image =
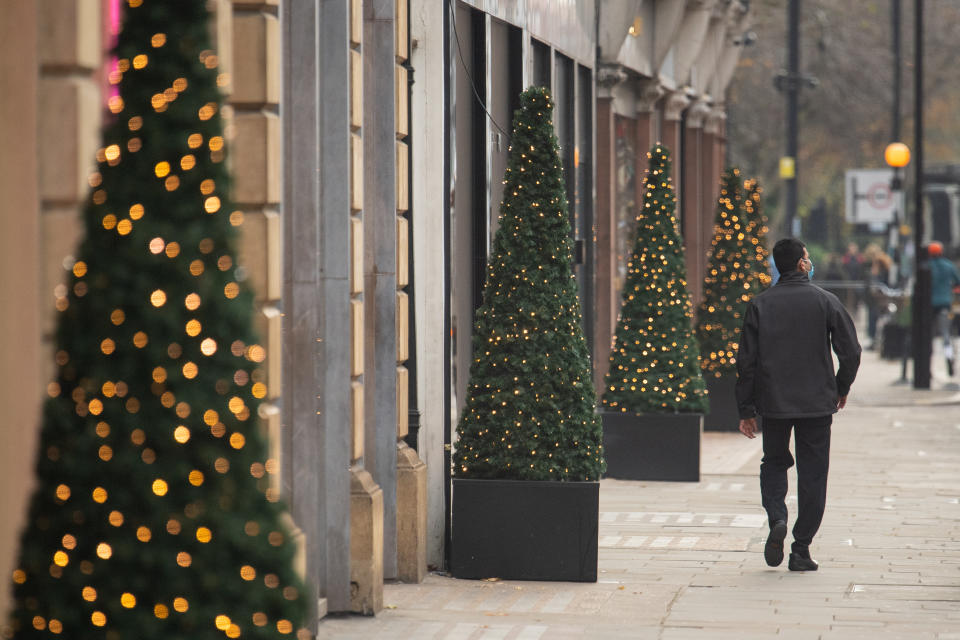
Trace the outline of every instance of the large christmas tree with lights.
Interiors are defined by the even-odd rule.
[[[748,301],[768,286],[770,281],[766,263],[767,255],[763,242],[767,230],[765,220],[760,210],[759,191],[755,182],[751,182],[752,191],[747,195],[739,170],[731,167],[722,176],[709,261],[704,279],[703,298],[697,312],[697,335],[701,348],[701,368],[704,374],[718,377],[735,372],[735,361],[744,314]]]
[[[521,94],[521,106],[515,113],[498,230],[495,235],[481,307],[476,311],[472,363],[466,401],[457,429],[458,437],[454,459],[455,476],[462,478],[496,478],[534,480],[597,480],[602,470],[602,428],[596,412],[588,348],[582,328],[581,310],[572,269],[572,247],[563,175],[551,118],[554,102],[546,89],[534,86]]]
[[[252,298],[235,263],[234,240],[243,215],[230,207],[216,54],[211,49],[206,1],[128,1],[114,53],[119,61],[110,79],[116,89],[84,212],[85,234],[65,289],[57,299],[56,378],[48,386],[36,466],[37,480],[14,574],[13,638],[133,639],[284,638],[305,635],[306,592],[293,567],[294,546],[276,490],[277,459],[270,459],[257,421],[258,405],[267,392],[258,364],[266,357],[252,333]]]
[[[622,303],[602,401],[606,410],[637,413],[703,413],[707,407],[705,387],[698,364],[699,352],[692,330],[692,304],[687,292],[685,258],[674,215],[676,203],[670,177],[670,159],[668,149],[658,144],[651,149],[649,170],[644,182],[644,195],[636,220],[636,235],[622,294]]]

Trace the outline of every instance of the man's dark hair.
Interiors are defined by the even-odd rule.
[[[805,244],[794,238],[783,238],[775,244],[772,251],[775,264],[778,271],[782,274],[796,270],[797,264],[804,254]]]

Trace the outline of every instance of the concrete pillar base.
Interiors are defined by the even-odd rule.
[[[350,611],[372,616],[383,609],[383,492],[374,481],[370,473],[363,469],[351,468],[350,473],[351,490],[350,537],[351,582],[350,589]]]
[[[293,562],[294,568],[302,579],[306,580],[307,565],[306,556],[306,537],[302,529],[298,527],[289,512],[285,512],[281,517],[284,524],[296,549]]]
[[[418,583],[423,580],[426,572],[427,522],[427,466],[419,457],[416,451],[401,441],[397,443],[397,544],[398,576],[401,581],[408,583]]]

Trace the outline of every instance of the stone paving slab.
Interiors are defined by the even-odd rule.
[[[762,555],[767,528],[759,500],[760,439],[751,441],[735,433],[704,434],[702,480],[696,484],[602,480],[598,583],[572,583],[463,581],[432,573],[419,585],[387,584],[384,597],[387,608],[375,617],[332,616],[321,622],[320,639],[545,640],[592,639],[735,640],[960,640],[960,406],[960,397],[936,368],[933,391],[919,391],[889,384],[899,376],[899,363],[884,362],[868,351],[848,407],[835,418],[827,512],[811,552],[822,564],[819,572],[799,574],[765,566]],[[795,494],[790,497],[791,518],[795,516]]]

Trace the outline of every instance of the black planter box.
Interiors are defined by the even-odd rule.
[[[599,482],[577,482],[453,479],[450,572],[456,578],[478,579],[495,577],[503,579],[597,582],[599,502]]]
[[[884,359],[901,359],[907,352],[907,346],[910,328],[896,324],[888,323],[882,326],[880,341],[880,356]]]
[[[602,412],[604,456],[608,465],[605,477],[630,480],[683,481],[698,482],[700,475],[700,443],[703,421],[702,414],[642,414]]]
[[[739,413],[736,402],[735,391],[737,375],[734,371],[723,375],[719,378],[710,373],[704,375],[710,406],[709,412],[704,417],[704,431],[739,431]]]

